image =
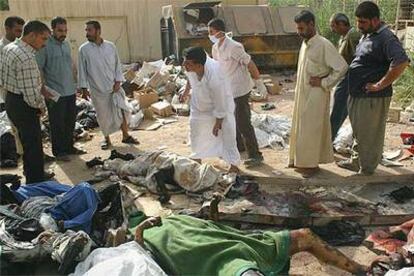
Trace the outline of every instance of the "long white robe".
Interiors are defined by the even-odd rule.
[[[190,136],[192,153],[191,158],[199,159],[211,157],[220,157],[229,164],[236,165],[240,164],[240,155],[237,149],[236,134],[236,127],[234,113],[234,100],[230,90],[226,89],[226,85],[218,62],[208,57],[204,69],[204,75],[200,81],[195,73],[188,74],[188,78],[192,88],[190,104]],[[213,128],[217,118],[223,118],[222,128],[217,137],[212,134]]]
[[[89,88],[92,101],[96,111],[98,123],[103,134],[107,136],[119,130],[123,120],[123,114],[129,120],[131,112],[131,107],[126,99],[124,90],[122,88],[117,92],[113,92],[113,86],[116,81],[124,82],[119,57],[115,45],[111,42],[104,40],[101,45],[91,42],[87,42],[80,46],[79,50],[78,75],[78,87],[83,88]]]
[[[347,71],[347,64],[332,43],[318,34],[302,44],[299,55],[297,74],[297,81],[295,91],[295,100],[290,141],[289,164],[302,168],[312,168],[316,167],[321,163],[328,163],[333,162],[333,152],[331,138],[331,129],[329,115],[330,91]],[[309,83],[311,77],[323,77],[322,82],[322,87],[312,87]]]

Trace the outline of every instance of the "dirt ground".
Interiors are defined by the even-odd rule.
[[[121,143],[121,133],[112,135],[113,148],[125,153],[132,153],[143,150],[162,149],[184,155],[190,155],[190,150],[187,143],[189,130],[188,117],[177,117],[178,121],[174,123],[165,125],[154,131],[134,131],[130,133],[142,143],[137,146],[128,146]],[[98,131],[93,131],[94,136],[92,140],[79,145],[89,152],[85,155],[71,157],[71,162],[55,162],[48,165],[56,174],[56,179],[62,183],[73,184],[93,178],[93,170],[88,169],[84,162],[98,156],[105,158],[109,157],[109,151],[102,151],[99,146],[102,136]],[[291,177],[300,178],[301,176],[291,169],[286,168],[288,153],[288,149],[278,150],[267,148],[262,150],[265,161],[261,167],[252,169],[241,168],[244,173],[268,177]],[[292,80],[294,76],[272,75],[274,81],[282,81],[283,85],[282,95],[270,96],[269,102],[276,104],[276,110],[262,111],[260,107],[261,103],[252,103],[252,109],[258,113],[291,115],[293,109],[294,83],[290,81],[285,83],[286,79]],[[329,266],[318,263],[316,259],[308,254],[304,253],[295,255],[291,263],[291,273],[297,275],[349,275]],[[402,132],[414,132],[414,125],[389,123],[388,124],[384,151],[399,149],[402,145],[399,135]],[[342,169],[333,164],[321,165],[321,173],[315,176],[316,181],[320,179],[332,181],[332,185],[339,183],[337,179],[345,179],[354,173]],[[361,245],[360,247],[346,247],[340,248],[346,255],[363,264],[368,265],[376,255]],[[397,168],[387,168],[380,165],[375,174],[377,177],[393,175],[408,175],[414,173],[414,161],[403,161],[404,166]],[[145,196],[139,199],[140,205],[144,207],[146,213],[152,214],[167,214],[171,211],[164,208],[151,198]],[[22,165],[16,170],[2,170],[3,173],[22,173]],[[220,167],[224,167],[223,163],[219,160],[206,160]],[[45,144],[45,151],[50,154],[50,144]],[[344,158],[337,154],[336,159]]]

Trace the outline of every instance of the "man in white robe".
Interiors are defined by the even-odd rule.
[[[191,88],[190,113],[190,136],[192,153],[191,158],[198,159],[213,157],[220,157],[231,166],[229,172],[238,172],[237,166],[240,162],[240,155],[237,148],[236,135],[236,127],[234,113],[234,103],[231,91],[225,88],[225,82],[221,71],[218,62],[208,57],[203,48],[199,47],[193,47],[185,50],[183,66],[186,68],[189,84],[186,89]]]
[[[96,111],[98,123],[105,138],[101,145],[101,149],[108,149],[111,144],[109,135],[121,129],[123,135],[122,142],[129,144],[138,144],[140,143],[128,134],[128,120],[130,116],[131,108],[126,99],[124,90],[122,89],[121,84],[124,79],[121,70],[120,62],[116,47],[112,42],[101,39],[101,27],[99,22],[95,21],[90,21],[86,23],[86,36],[88,41],[81,45],[79,49],[78,76],[78,86],[81,90],[84,96],[88,96],[88,90],[89,88],[91,99]]]
[[[298,33],[304,40],[300,49],[297,72],[297,81],[295,91],[295,101],[290,142],[289,163],[289,167],[295,167],[305,177],[310,177],[319,170],[318,164],[327,163],[333,162],[333,152],[331,140],[331,131],[329,115],[330,91],[343,76],[347,70],[347,64],[331,42],[316,33],[315,18],[313,14],[309,11],[304,10],[298,14],[295,18]]]

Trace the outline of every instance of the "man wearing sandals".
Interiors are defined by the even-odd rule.
[[[122,89],[121,84],[124,79],[121,70],[121,66],[116,47],[112,42],[105,40],[101,38],[101,27],[99,22],[95,21],[90,21],[86,23],[86,36],[88,41],[81,45],[79,49],[78,74],[78,86],[81,90],[83,97],[89,97],[88,89],[97,114],[97,119],[102,132],[104,136],[104,140],[101,144],[102,149],[108,149],[111,144],[109,135],[121,129],[123,135],[122,142],[129,144],[138,144],[140,143],[128,134],[128,119],[130,115],[131,108],[126,99],[124,90]]]

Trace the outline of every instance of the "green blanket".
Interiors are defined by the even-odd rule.
[[[259,270],[266,275],[287,275],[289,268],[289,260],[290,236],[288,231],[282,231],[277,233],[268,231],[260,234],[248,234],[233,228],[208,221],[182,215],[175,215],[162,220],[163,226],[155,227],[144,231],[144,237],[147,247],[153,254],[158,264],[170,275],[240,275],[248,269]]]

